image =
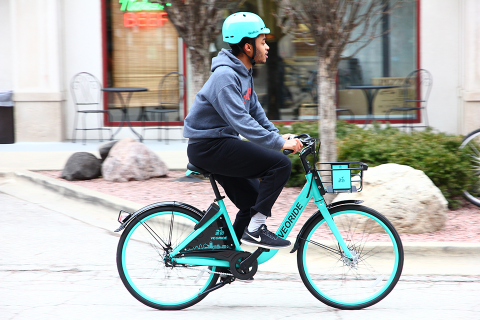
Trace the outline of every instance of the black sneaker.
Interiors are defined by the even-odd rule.
[[[271,249],[285,248],[290,246],[290,241],[281,238],[276,235],[268,230],[265,224],[262,224],[258,230],[254,232],[249,232],[247,227],[243,234],[241,239],[244,243],[255,246],[264,248]]]

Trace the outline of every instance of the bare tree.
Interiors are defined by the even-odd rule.
[[[241,1],[223,0],[171,0],[167,1],[149,1],[164,4],[164,9],[167,13],[170,20],[175,27],[177,32],[185,43],[190,53],[190,57],[193,68],[193,92],[196,94],[202,87],[209,77],[211,64],[210,53],[210,44],[214,41],[222,29],[218,27],[218,23],[223,18],[226,9],[233,9],[237,7]],[[172,4],[167,6],[167,2]]]
[[[297,38],[301,38],[308,44],[315,46],[318,62],[317,82],[319,87],[317,91],[318,95],[319,131],[322,145],[320,158],[320,162],[333,162],[337,160],[336,143],[336,108],[335,103],[336,91],[335,78],[338,68],[338,64],[341,59],[349,59],[373,40],[388,31],[381,28],[382,21],[385,15],[389,14],[402,0],[275,0],[279,7],[277,18],[278,25],[282,28],[283,32],[292,34]],[[348,57],[341,55],[348,45],[355,45],[356,51]]]

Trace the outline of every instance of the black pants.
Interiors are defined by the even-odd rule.
[[[223,188],[226,194],[239,210],[233,225],[236,234],[239,239],[248,225],[252,216],[259,212],[269,217],[273,206],[290,176],[291,170],[291,161],[281,152],[264,148],[253,143],[231,138],[222,139],[206,139],[201,142],[188,145],[187,154],[191,163],[214,174],[214,178]]]

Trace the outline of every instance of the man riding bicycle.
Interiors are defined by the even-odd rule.
[[[290,245],[289,241],[278,237],[266,228],[266,219],[271,216],[271,209],[289,178],[291,170],[291,163],[287,156],[278,151],[282,149],[292,149],[294,154],[302,149],[302,143],[289,134],[280,135],[274,125],[268,120],[255,92],[251,68],[257,63],[264,64],[268,56],[269,47],[265,41],[265,37],[270,31],[258,15],[246,12],[238,12],[226,18],[222,30],[223,40],[230,44],[231,50],[223,49],[212,61],[212,74],[201,90],[197,94],[189,113],[185,120],[184,137],[189,138],[187,153],[191,163],[214,174],[214,178],[221,184],[227,195],[239,210],[233,225],[236,235],[242,242],[264,248],[284,248]],[[248,140],[242,142],[240,135]]]

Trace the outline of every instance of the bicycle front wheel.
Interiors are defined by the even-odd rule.
[[[403,266],[404,257],[402,244],[398,234],[392,224],[383,216],[374,210],[363,206],[353,205],[343,205],[330,210],[331,215],[349,249],[353,256],[353,260],[347,258],[321,214],[309,225],[300,240],[300,244],[297,258],[299,270],[302,280],[308,289],[317,299],[330,306],[341,309],[361,309],[372,305],[380,301],[388,295],[398,282]]]
[[[480,207],[480,129],[479,129],[472,132],[463,139],[460,149],[466,149],[471,158],[472,168],[472,173],[476,178],[476,183],[468,190],[463,190],[464,197],[470,202]]]
[[[117,267],[122,281],[130,293],[139,301],[153,308],[165,310],[177,310],[189,307],[201,301],[206,295],[202,293],[215,285],[219,275],[209,272],[208,267],[202,266],[192,266],[173,264],[168,260],[168,254],[173,249],[193,231],[195,225],[201,217],[196,213],[187,209],[172,206],[151,209],[140,215],[127,226],[120,239],[117,251]]]

